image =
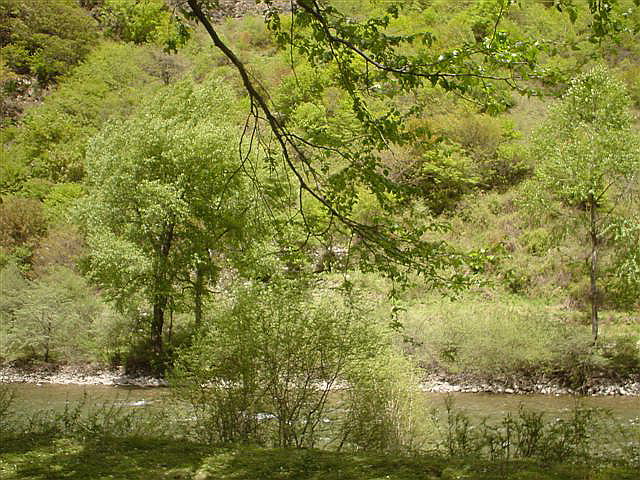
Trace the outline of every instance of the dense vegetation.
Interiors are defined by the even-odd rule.
[[[342,444],[358,450],[411,451],[418,436],[416,384],[427,372],[470,375],[474,378],[524,384],[547,380],[586,392],[600,381],[624,382],[640,375],[640,11],[632,0],[612,2],[612,10],[588,10],[601,2],[414,0],[395,7],[377,0],[342,2],[300,2],[295,14],[267,11],[267,20],[249,13],[240,18],[200,17],[195,0],[182,12],[163,0],[1,1],[0,6],[2,157],[0,171],[0,362],[17,365],[96,363],[167,376],[197,419],[202,441],[218,444],[247,443],[283,447],[317,447],[331,390],[346,381],[351,387],[342,399]],[[210,462],[223,471],[236,453],[221,453]],[[316,454],[319,464],[360,462]],[[258,419],[266,412],[278,421],[267,430]],[[432,478],[446,478],[441,468]]]

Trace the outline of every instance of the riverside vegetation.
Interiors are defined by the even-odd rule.
[[[172,478],[183,479],[238,478],[305,478],[484,479],[632,479],[636,478],[640,451],[638,418],[623,422],[610,419],[605,412],[577,405],[560,418],[550,418],[543,413],[524,409],[500,419],[476,419],[457,409],[450,397],[439,410],[415,404],[413,414],[419,414],[420,433],[413,431],[412,448],[387,442],[382,450],[379,444],[361,444],[359,448],[345,440],[345,428],[352,428],[337,411],[345,408],[340,399],[332,399],[325,413],[332,419],[323,425],[323,434],[315,447],[300,449],[285,447],[289,434],[279,428],[277,418],[266,415],[251,419],[254,424],[260,424],[261,437],[241,446],[219,443],[193,414],[197,411],[178,395],[158,405],[141,410],[128,407],[126,402],[98,405],[83,401],[67,405],[61,410],[49,410],[26,413],[17,411],[11,401],[10,390],[0,389],[3,418],[3,442],[0,452],[0,470],[5,478]],[[294,416],[292,426],[301,433],[306,426],[304,419]],[[375,415],[367,420],[373,425],[380,419],[379,412],[368,412]],[[236,427],[246,426],[247,418],[236,418]],[[364,440],[354,430],[354,438]]]
[[[556,385],[587,393],[606,385],[640,381],[640,47],[638,2],[487,1],[335,2],[298,1],[293,13],[278,2],[262,2],[267,22],[252,9],[236,19],[219,15],[239,2],[82,0],[3,0],[0,6],[2,157],[0,168],[0,361],[32,368],[65,364],[123,366],[127,372],[166,376],[176,401],[162,419],[131,415],[112,406],[88,412],[81,408],[20,418],[2,389],[3,473],[16,478],[100,478],[110,457],[114,474],[127,478],[376,478],[632,478],[638,463],[638,426],[604,422],[605,414],[577,408],[571,419],[549,420],[534,411],[479,425],[451,407],[434,422],[417,394],[419,381],[428,372],[512,385]],[[609,448],[603,438],[617,438]]]

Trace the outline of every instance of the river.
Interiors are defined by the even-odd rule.
[[[542,411],[549,415],[560,416],[570,411],[578,402],[585,407],[600,408],[609,411],[614,418],[624,421],[640,417],[640,396],[606,396],[576,397],[569,395],[526,395],[467,393],[453,393],[455,408],[463,410],[473,418],[491,417],[501,417],[509,413],[517,413],[521,405],[529,410]],[[62,409],[67,402],[73,403],[81,401],[85,398],[89,404],[117,403],[128,408],[143,408],[149,405],[160,406],[169,393],[169,388],[137,388],[106,386],[64,385],[45,384],[41,385],[29,384],[10,384],[15,393],[14,410],[24,413],[47,408]],[[444,409],[444,402],[447,394],[425,393],[425,397],[431,407]]]

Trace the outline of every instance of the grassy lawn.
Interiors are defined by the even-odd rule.
[[[45,436],[8,438],[4,436],[0,440],[0,476],[3,480],[26,479],[92,479],[152,480],[157,479],[230,480],[361,480],[420,480],[443,479],[487,480],[491,479],[536,480],[566,479],[571,480],[638,480],[638,472],[630,468],[596,467],[526,462],[501,463],[469,460],[454,460],[422,455],[413,457],[405,457],[359,453],[340,453],[316,450],[269,449],[245,448],[218,450],[184,441],[141,438],[102,438],[84,441],[67,438],[53,438]]]

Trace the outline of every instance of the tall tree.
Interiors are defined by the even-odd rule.
[[[109,124],[91,143],[87,156],[87,171],[91,187],[83,212],[90,252],[89,265],[91,275],[123,309],[138,294],[151,308],[150,341],[157,362],[163,358],[163,327],[168,309],[180,299],[185,286],[191,288],[198,323],[202,312],[202,300],[221,263],[238,249],[248,226],[251,195],[247,194],[236,149],[238,136],[228,113],[236,108],[234,101],[217,81],[198,86],[187,80],[166,88],[128,121]]]
[[[576,78],[561,101],[551,109],[549,117],[536,134],[534,151],[538,163],[533,181],[539,186],[538,193],[557,201],[577,213],[577,217],[587,230],[590,249],[588,257],[592,333],[595,341],[598,336],[599,293],[598,288],[600,251],[606,236],[610,231],[617,204],[631,182],[638,182],[640,175],[640,143],[638,135],[633,129],[630,102],[623,84],[615,79],[605,67],[599,66]]]

